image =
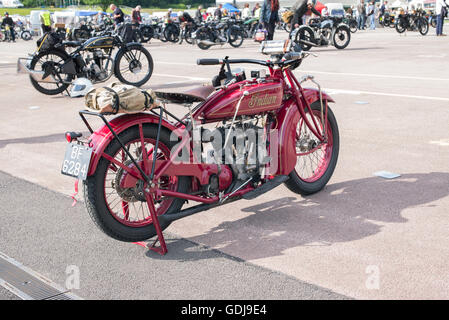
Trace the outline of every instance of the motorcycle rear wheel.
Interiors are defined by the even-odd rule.
[[[303,195],[308,195],[313,194],[323,189],[331,177],[333,173],[337,163],[339,151],[339,132],[337,122],[331,109],[328,106],[328,114],[326,127],[328,142],[319,147],[314,147],[315,151],[305,155],[298,155],[296,164],[294,169],[289,175],[290,179],[285,182],[286,186],[293,192]],[[309,144],[310,137],[314,136],[300,117],[296,130],[296,153],[302,153],[298,149],[298,145],[304,145],[305,138]],[[311,104],[312,114],[322,130],[321,119],[321,106],[319,100]],[[306,114],[310,122],[312,118],[308,111]]]
[[[41,52],[33,58],[31,62],[29,67],[31,70],[42,71],[43,64],[47,62],[47,61],[51,61],[57,65],[61,65],[70,57],[65,53],[58,50],[49,50]],[[50,84],[43,83],[36,81],[30,74],[30,80],[34,88],[38,91],[44,94],[49,95],[56,95],[61,93],[65,91],[69,86],[71,81],[73,81],[74,77],[73,75],[65,74],[59,74],[61,78],[66,82],[64,83],[55,83],[56,87],[55,89],[51,89],[47,87],[44,87],[44,85],[54,85]],[[38,63],[42,62],[39,68]]]
[[[295,43],[299,44],[300,46],[303,51],[309,51],[312,47],[313,46],[302,42],[301,41],[301,40],[306,41],[311,43],[315,43],[315,38],[313,30],[310,27],[306,26],[304,27],[300,27],[297,31],[295,37]]]
[[[83,184],[85,204],[90,216],[99,229],[109,236],[120,241],[129,242],[144,241],[156,235],[156,231],[147,204],[143,195],[143,188],[138,180],[133,188],[121,189],[119,184],[126,174],[123,169],[117,167],[110,161],[102,157],[93,176],[89,176]],[[140,136],[138,127],[134,126],[119,134],[121,140],[134,157],[140,154],[138,161],[142,159]],[[159,184],[162,188],[183,193],[187,192],[190,185],[190,178],[183,176],[171,176],[169,177],[161,177]],[[178,198],[163,198],[155,203],[157,215],[176,213],[180,210],[185,200]],[[170,155],[170,150],[178,143],[170,140],[170,134],[168,130],[162,129],[157,152],[157,159],[168,159]],[[132,166],[132,162],[122,150],[117,140],[113,139],[104,152],[126,166]],[[149,157],[152,161],[153,157],[151,150],[154,148],[157,135],[157,125],[143,125],[143,131],[145,147]],[[168,225],[160,226],[164,230]]]

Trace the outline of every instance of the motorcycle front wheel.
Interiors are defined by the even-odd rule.
[[[351,37],[349,27],[339,26],[332,32],[332,42],[334,46],[338,49],[343,49],[347,47],[349,45]]]
[[[22,31],[21,34],[21,38],[26,41],[28,41],[32,39],[32,36],[30,32],[26,30],[24,31]]]
[[[331,177],[333,173],[337,163],[339,151],[339,132],[336,119],[331,109],[328,106],[328,111],[327,120],[325,125],[327,134],[327,142],[319,144],[318,140],[310,130],[302,118],[299,119],[296,130],[296,142],[295,142],[297,158],[297,162],[294,169],[289,175],[290,179],[285,182],[286,186],[293,192],[303,195],[308,195],[313,194],[323,189]],[[321,106],[319,100],[311,104],[312,114],[306,110],[306,115],[310,123],[313,117],[323,131],[321,116]]]
[[[142,45],[131,45],[119,50],[115,59],[114,72],[115,76],[123,83],[139,87],[146,83],[151,77],[154,68],[152,56]]]
[[[230,45],[235,48],[239,47],[243,44],[244,38],[244,36],[243,32],[239,29],[231,27],[228,32],[228,40]]]
[[[406,31],[405,22],[402,18],[400,18],[395,25],[395,28],[398,33],[402,33]]]
[[[156,232],[144,194],[144,184],[140,179],[131,187],[124,187],[120,184],[127,177],[128,173],[102,156],[93,175],[88,177],[83,183],[85,204],[88,212],[95,224],[107,235],[119,241],[130,242],[143,241],[155,236]],[[138,163],[142,161],[142,144],[138,126],[134,126],[119,134],[121,141]],[[185,176],[162,176],[158,182],[158,188],[186,193],[190,185],[190,179]],[[184,199],[163,197],[155,202],[156,215],[168,214],[178,212],[184,203]],[[170,140],[170,131],[162,129],[157,152],[157,160],[166,160],[170,158],[170,151],[178,142]],[[157,125],[143,125],[143,139],[148,158],[152,161],[157,135]],[[131,161],[115,138],[105,149],[106,153],[126,167],[134,167]],[[169,225],[161,226],[162,230]]]
[[[429,24],[427,20],[423,18],[420,18],[417,23],[417,27],[420,34],[424,36],[428,33],[429,29]]]

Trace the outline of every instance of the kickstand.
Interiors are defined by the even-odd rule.
[[[156,210],[154,206],[153,195],[149,193],[145,193],[146,200],[148,205],[153,224],[156,230],[157,237],[155,241],[150,245],[147,245],[147,248],[152,251],[156,252],[162,255],[164,255],[168,252],[165,241],[160,225],[157,215]],[[160,245],[161,246],[157,247],[155,246],[158,241]]]

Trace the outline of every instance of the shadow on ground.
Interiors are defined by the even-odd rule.
[[[204,243],[221,251],[239,255],[244,260],[263,258],[282,255],[284,250],[300,246],[330,246],[336,243],[347,242],[363,239],[382,232],[382,224],[407,223],[407,219],[402,216],[402,210],[418,206],[432,207],[430,203],[449,195],[449,173],[438,172],[421,174],[406,174],[394,180],[386,180],[376,177],[348,181],[330,185],[318,194],[304,198],[293,194],[274,200],[246,207],[241,210],[251,214],[243,219],[224,222],[202,235],[189,238],[193,243]],[[207,259],[208,255],[204,253],[185,255],[188,259]],[[209,214],[215,214],[212,209]],[[148,254],[154,258],[154,253]]]

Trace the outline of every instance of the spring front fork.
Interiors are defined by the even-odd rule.
[[[314,76],[310,75],[306,75],[300,78],[299,82],[300,84],[304,82],[309,80],[317,86],[319,92],[320,104],[320,108],[321,122],[323,130],[322,137],[326,142],[327,140],[327,108],[325,113],[324,108],[322,94],[322,90],[320,84],[314,80]]]

